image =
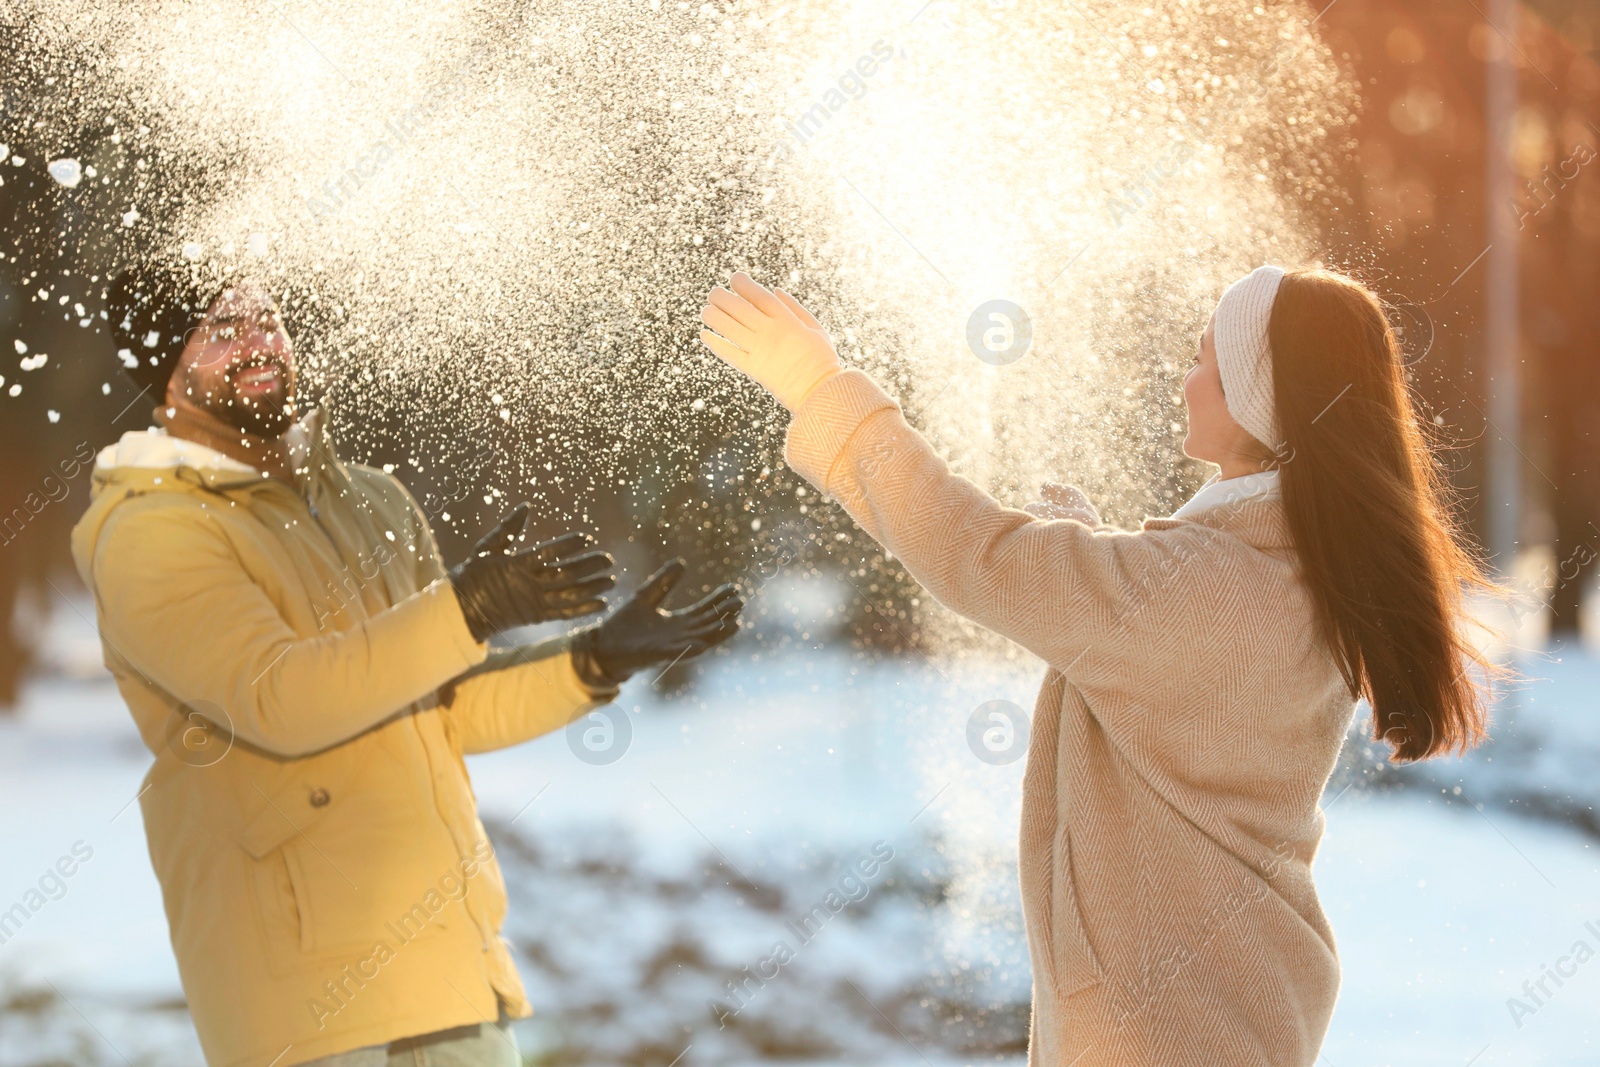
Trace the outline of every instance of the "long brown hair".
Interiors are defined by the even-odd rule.
[[[1325,637],[1353,695],[1365,697],[1373,710],[1373,737],[1393,745],[1392,761],[1412,761],[1471,748],[1486,738],[1486,695],[1472,669],[1491,679],[1499,672],[1473,647],[1465,631],[1464,595],[1495,588],[1452,519],[1449,485],[1412,409],[1400,345],[1380,302],[1365,286],[1342,275],[1321,269],[1291,272],[1282,279],[1271,314],[1269,332],[1279,427],[1288,446],[1280,460],[1282,493],[1288,520]]]

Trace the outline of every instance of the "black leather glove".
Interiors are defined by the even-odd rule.
[[[519,505],[476,544],[466,560],[449,571],[449,577],[473,637],[480,643],[505,630],[555,620],[576,618],[603,610],[606,605],[601,595],[614,586],[613,560],[605,551],[591,550],[595,539],[577,531],[532,547],[518,549],[530,509],[526,503]]]
[[[596,691],[614,688],[638,670],[657,664],[669,664],[699,654],[729,639],[738,629],[738,616],[745,604],[732,585],[722,585],[691,606],[675,611],[661,610],[660,604],[687,569],[683,560],[677,558],[661,568],[602,622],[575,632],[570,643],[574,667],[585,684]]]

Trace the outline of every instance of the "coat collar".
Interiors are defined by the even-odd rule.
[[[1205,509],[1232,505],[1253,497],[1273,497],[1281,495],[1280,474],[1275,468],[1237,477],[1224,479],[1219,472],[1211,477],[1190,500],[1173,513],[1174,518],[1188,517]]]
[[[1228,533],[1262,551],[1280,553],[1294,551],[1294,541],[1280,494],[1256,494],[1170,517],[1147,517],[1142,524],[1143,530],[1166,530],[1196,525]]]

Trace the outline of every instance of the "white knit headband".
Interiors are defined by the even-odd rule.
[[[1226,405],[1234,420],[1255,438],[1278,453],[1284,446],[1277,424],[1268,328],[1275,297],[1285,271],[1275,266],[1261,266],[1231,285],[1223,294],[1214,313],[1213,336]]]

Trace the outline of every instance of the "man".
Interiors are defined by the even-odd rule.
[[[490,652],[485,642],[508,629],[599,612],[613,562],[580,533],[525,547],[526,504],[516,509],[455,569],[442,566],[425,515],[393,476],[336,457],[319,409],[298,415],[293,346],[268,293],[253,284],[215,284],[184,268],[129,271],[110,290],[111,323],[128,374],[160,402],[152,430],[131,432],[99,453],[89,509],[72,534],[75,562],[96,603],[105,658],[155,760],[139,798],[189,1008],[212,1067],[421,1063],[521,1065],[506,1020],[532,1013],[500,933],[506,903],[503,882],[477,811],[462,756],[512,745],[561,727],[612,697],[631,672],[702,652],[733,635],[742,602],[726,585],[682,612],[658,608],[684,567],[669,563],[605,620],[540,646]]]

